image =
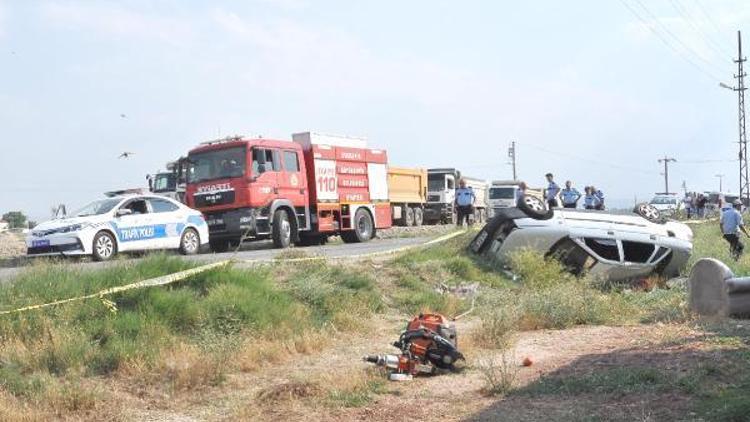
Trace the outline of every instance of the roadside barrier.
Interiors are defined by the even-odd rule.
[[[105,289],[95,293],[55,301],[42,304],[31,305],[11,310],[0,311],[0,316],[19,313],[56,306],[73,302],[96,298],[100,299],[102,303],[113,311],[116,311],[116,304],[104,298],[106,296],[125,291],[143,288],[167,285],[184,280],[194,275],[202,273],[215,268],[236,263],[264,264],[271,263],[301,262],[305,261],[320,260],[359,259],[382,255],[393,254],[416,248],[430,246],[448,240],[466,232],[466,230],[459,230],[419,244],[409,245],[396,249],[349,256],[333,257],[311,257],[283,259],[272,258],[265,260],[241,260],[231,259],[203,265],[194,268],[125,285]]]
[[[745,316],[750,314],[750,277],[735,277],[734,273],[721,261],[711,258],[704,258],[697,261],[691,270],[688,282],[690,307],[696,313],[706,316],[723,316],[738,315]]]

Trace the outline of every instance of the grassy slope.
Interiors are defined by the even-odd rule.
[[[0,419],[12,419],[19,415],[87,417],[95,419],[107,411],[117,413],[115,401],[90,381],[103,378],[148,385],[172,393],[220,385],[229,371],[253,371],[264,363],[325,348],[331,332],[353,332],[367,328],[367,320],[376,313],[398,312],[406,315],[426,309],[452,315],[468,310],[471,301],[438,292],[436,286],[478,282],[482,287],[475,314],[481,322],[472,339],[481,347],[506,348],[516,331],[544,328],[564,328],[579,324],[627,324],[643,322],[679,322],[691,319],[685,307],[685,292],[681,287],[643,291],[608,286],[605,291],[593,280],[570,277],[556,264],[529,253],[517,254],[513,264],[521,282],[511,281],[464,251],[471,235],[467,234],[428,249],[406,252],[388,263],[364,262],[347,266],[315,262],[299,265],[280,264],[260,269],[219,269],[168,287],[134,291],[111,296],[117,310],[95,300],[0,318],[0,383],[3,387],[0,397]],[[187,268],[188,263],[158,254],[137,262],[95,272],[77,272],[60,265],[39,265],[22,274],[10,287],[0,288],[0,303],[3,309],[77,295]],[[378,390],[378,381],[368,378],[347,390],[330,390],[331,403],[362,404]],[[695,255],[723,257],[727,249],[709,226],[696,228]],[[710,409],[710,401],[738,394],[732,384],[701,397]],[[616,375],[582,379],[577,385],[608,384]],[[543,395],[562,388],[553,383],[528,390],[527,394]],[[640,385],[659,374],[628,379],[626,385]],[[750,267],[742,260],[734,266],[739,273]],[[738,375],[738,387],[743,385],[744,375]],[[676,384],[657,380],[659,386]]]

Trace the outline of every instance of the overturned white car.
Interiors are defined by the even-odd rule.
[[[207,225],[201,213],[173,200],[164,197],[152,195],[124,195],[111,197],[91,202],[70,217],[47,221],[35,227],[27,237],[27,254],[36,256],[63,255],[91,255],[96,260],[108,260],[119,252],[158,249],[177,249],[184,254],[195,254],[210,241]]]
[[[604,211],[565,209],[547,210],[544,203],[535,197],[527,196],[518,202],[518,207],[499,210],[490,222],[486,224],[470,244],[471,250],[505,266],[510,253],[525,248],[537,250],[546,256],[558,259],[568,269],[575,274],[587,273],[601,276],[612,281],[627,280],[656,274],[667,278],[677,276],[686,264],[692,251],[692,231],[686,224],[662,219],[658,211],[648,204],[640,204],[630,213],[621,214]]]

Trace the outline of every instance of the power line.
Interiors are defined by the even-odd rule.
[[[719,55],[721,57],[731,57],[732,53],[726,50],[712,39],[696,24],[697,20],[695,20],[686,7],[677,0],[670,0],[670,2],[675,9],[706,43],[706,45]]]
[[[661,21],[641,0],[634,0],[648,15],[656,25],[660,28],[667,34],[680,46],[688,53],[709,66],[715,66],[719,69],[723,70],[715,64],[709,61],[699,54],[689,46],[685,43],[676,35],[663,23]]]
[[[692,60],[690,57],[685,55],[670,42],[662,33],[658,31],[644,18],[624,0],[619,1],[639,20],[667,47],[697,70],[716,82],[721,81],[721,78],[717,76],[710,71],[705,69],[700,65]]]
[[[626,171],[633,172],[637,172],[653,176],[655,172],[633,167],[623,166],[613,162],[603,162],[598,159],[592,159],[574,154],[559,152],[550,150],[544,147],[524,142],[524,145],[529,146],[540,151],[559,156],[566,156],[570,158],[595,164],[605,166],[608,168],[615,168]]]
[[[694,0],[695,3],[701,11],[704,16],[705,16],[707,20],[713,27],[716,33],[721,33],[722,29],[716,23],[703,5],[700,0]],[[721,43],[729,47],[731,45],[724,41]],[[728,50],[729,51],[733,50],[730,47]],[[721,38],[718,39],[721,40]]]

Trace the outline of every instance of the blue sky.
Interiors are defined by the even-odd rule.
[[[289,139],[291,133],[308,130],[368,137],[370,146],[388,149],[391,164],[426,167],[456,166],[469,175],[491,179],[510,178],[505,152],[510,141],[517,140],[519,177],[540,187],[548,170],[579,185],[596,184],[617,204],[629,204],[664,189],[658,158],[666,154],[679,160],[670,169],[670,184],[676,188],[685,180],[691,190],[717,189],[717,173],[726,174],[725,186],[737,192],[737,149],[736,94],[718,87],[719,79],[732,84],[733,63],[728,55],[736,51],[736,30],[747,29],[750,3],[741,0],[481,1],[356,2],[296,0],[116,2],[0,1],[0,209],[22,209],[36,218],[47,218],[51,204],[65,203],[74,208],[110,189],[145,185],[144,176],[206,139],[235,133]],[[125,150],[137,153],[125,161],[116,157]],[[670,42],[670,50],[653,30]],[[642,15],[640,21],[625,5]],[[700,164],[697,160],[726,160]]]

